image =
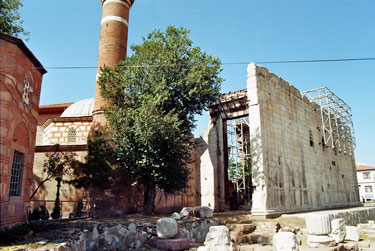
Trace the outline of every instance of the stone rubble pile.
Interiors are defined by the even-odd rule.
[[[93,250],[143,250],[146,244],[162,250],[184,250],[190,243],[203,242],[210,228],[220,224],[220,222],[208,218],[213,216],[212,210],[207,207],[197,207],[193,208],[183,208],[180,213],[174,213],[171,217],[161,218],[155,224],[148,223],[113,224],[99,223],[95,225],[91,232],[87,229],[71,235],[67,241],[60,244],[56,251],[67,251],[72,250],[76,251]],[[196,215],[202,216],[199,218],[193,217]]]

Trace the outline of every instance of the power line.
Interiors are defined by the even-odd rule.
[[[375,60],[375,57],[367,57],[363,58],[353,58],[331,59],[322,59],[300,60],[291,60],[269,61],[255,61],[256,64],[284,64],[307,63],[317,63],[334,62],[338,62],[361,61],[371,61]],[[87,69],[96,69],[99,67],[95,66],[51,66],[49,67],[44,67],[45,69],[52,70],[66,70]],[[172,67],[177,65],[179,64],[152,64],[150,65],[136,65],[126,66],[130,68],[153,67]],[[224,65],[246,65],[248,64],[252,62],[225,62],[221,64]],[[10,67],[2,67],[1,65],[0,69],[8,68]],[[41,69],[43,67],[33,67],[37,69]]]

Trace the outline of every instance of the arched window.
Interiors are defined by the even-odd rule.
[[[70,128],[68,132],[67,139],[67,143],[74,143],[76,142],[76,138],[77,132],[75,128]]]

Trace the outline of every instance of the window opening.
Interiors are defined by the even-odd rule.
[[[370,179],[370,172],[363,172],[363,179]]]
[[[372,190],[372,186],[365,186],[365,191],[366,193],[370,193],[374,190]]]
[[[10,188],[9,196],[18,196],[20,195],[21,181],[22,167],[23,169],[24,154],[20,152],[16,151],[14,151],[14,155],[13,160],[11,175]]]
[[[251,200],[252,192],[251,171],[250,168],[250,144],[249,121],[249,117],[243,117],[230,120],[227,120],[227,138],[228,160],[228,180],[232,182],[233,188],[232,199],[236,201],[237,206],[231,207],[234,209],[238,206],[241,205],[249,204]]]
[[[75,143],[76,141],[76,137],[77,133],[75,128],[70,128],[68,134],[67,142],[70,143]]]
[[[310,146],[313,147],[314,145],[312,132],[313,131],[309,130],[309,136]]]

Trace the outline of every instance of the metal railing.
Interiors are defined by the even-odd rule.
[[[60,201],[60,219],[68,218],[72,218],[83,217],[88,216],[88,213],[89,205],[87,200],[73,201],[75,200],[64,200]],[[55,200],[31,200],[31,203],[30,201],[31,206],[30,210],[31,210],[30,214],[33,214],[34,210],[38,209],[40,211],[42,205],[49,213],[49,217],[51,220],[51,215],[53,211],[53,209],[55,205]],[[34,214],[37,215],[37,213]]]

